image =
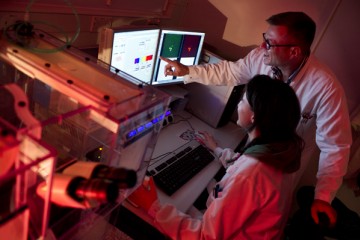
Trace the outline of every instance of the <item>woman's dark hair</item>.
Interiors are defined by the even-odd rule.
[[[246,86],[244,93],[254,113],[254,124],[260,132],[260,137],[263,142],[267,143],[294,140],[300,140],[300,137],[296,134],[296,129],[301,117],[301,108],[297,96],[291,87],[282,81],[276,80],[266,75],[255,75]]]

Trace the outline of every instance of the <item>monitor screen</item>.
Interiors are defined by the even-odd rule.
[[[115,68],[142,81],[150,84],[153,76],[153,73],[160,29],[156,28],[150,29],[142,28],[144,29],[133,27],[131,28],[126,28],[113,30],[113,40],[112,42],[110,63],[112,71]]]
[[[178,83],[183,82],[183,77],[167,76],[164,75],[164,67],[167,62],[160,60],[159,56],[161,56],[172,60],[176,60],[185,65],[194,65],[198,64],[201,54],[202,47],[205,37],[205,33],[201,32],[197,32],[176,30],[163,29],[161,30],[156,61],[155,65],[154,74],[152,81],[152,85],[159,85],[174,84]]]

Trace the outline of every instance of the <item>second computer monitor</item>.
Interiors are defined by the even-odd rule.
[[[155,64],[154,75],[152,81],[152,85],[159,85],[174,84],[179,83],[183,81],[183,77],[169,76],[165,76],[164,72],[164,68],[166,64],[165,61],[160,60],[159,56],[167,58],[171,60],[176,60],[185,65],[194,65],[198,64],[201,54],[202,47],[206,33],[200,32],[188,31],[163,29],[161,31],[156,62]]]

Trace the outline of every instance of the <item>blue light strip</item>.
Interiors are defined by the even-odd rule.
[[[126,139],[129,140],[135,137],[143,132],[145,131],[143,130],[147,130],[153,127],[164,119],[164,117],[169,116],[171,113],[170,109],[169,111],[168,109],[165,113],[158,116],[142,125],[141,125],[130,131],[126,134]]]

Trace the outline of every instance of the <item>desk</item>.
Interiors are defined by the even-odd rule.
[[[224,147],[235,148],[246,133],[234,123],[230,122],[224,126],[216,129],[210,126],[191,114],[185,111],[181,111],[174,113],[174,121],[170,124],[162,129],[160,133],[155,147],[153,153],[152,158],[155,158],[165,153],[170,152],[186,143],[187,141],[180,138],[180,135],[187,130],[191,130],[193,128],[198,131],[206,131],[213,135],[217,141],[219,146]],[[197,198],[206,187],[210,181],[214,176],[221,166],[219,162],[214,161],[210,164],[194,177],[170,197],[157,188],[158,197],[161,203],[169,203],[175,205],[180,211],[187,212]],[[125,201],[124,201],[123,205],[134,213],[148,222],[151,223],[146,214],[140,209],[134,207]]]

